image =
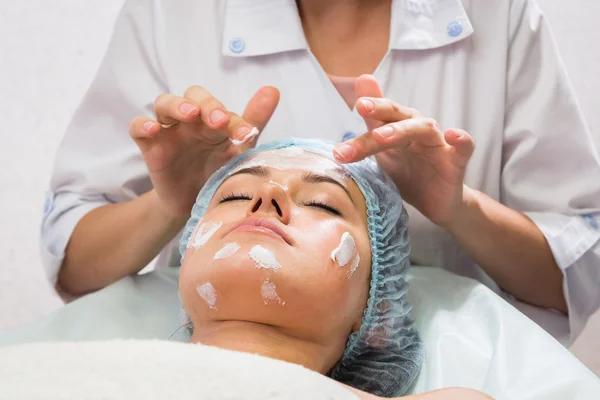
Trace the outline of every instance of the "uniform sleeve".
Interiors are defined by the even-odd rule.
[[[564,275],[564,292],[567,300],[572,339],[578,335],[587,319],[600,305],[600,162],[596,148],[575,97],[574,92],[558,54],[549,26],[537,4],[532,0],[513,0],[511,6],[507,68],[506,108],[501,185],[501,202],[511,208],[525,213],[539,228],[546,238],[556,260]]]
[[[95,78],[72,120],[59,147],[47,196],[41,230],[42,260],[49,280],[55,284],[64,255],[65,248],[75,226],[84,215],[97,207],[134,198],[151,188],[150,183],[143,159],[136,145],[128,134],[128,123],[134,117],[140,115],[153,116],[153,101],[161,93],[167,91],[159,63],[154,39],[159,34],[153,28],[158,17],[158,10],[153,9],[154,0],[127,0],[117,20],[109,46]]]

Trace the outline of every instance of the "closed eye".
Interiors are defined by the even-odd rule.
[[[311,202],[306,202],[302,204],[305,206],[314,207],[319,208],[334,215],[338,216],[343,217],[342,213],[336,208],[326,203],[318,201],[309,201]]]
[[[219,198],[218,203],[219,204],[227,202],[237,201],[244,200],[251,200],[252,198],[249,194],[243,193],[228,193],[230,194],[223,195]]]

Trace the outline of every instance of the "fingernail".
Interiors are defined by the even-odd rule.
[[[186,115],[190,115],[197,111],[197,107],[191,104],[187,103],[184,103],[180,105],[179,109],[182,114]]]
[[[336,159],[341,160],[348,160],[352,158],[354,152],[353,147],[348,144],[339,144],[334,150],[334,155]]]
[[[360,100],[361,102],[368,112],[373,112],[375,109],[375,103],[369,99],[361,98]]]
[[[453,132],[456,138],[458,139],[462,137],[464,135],[461,132],[453,130]]]
[[[236,140],[244,140],[246,136],[250,131],[251,129],[247,127],[239,127],[241,128],[237,129],[235,137],[238,139]]]
[[[384,126],[372,131],[382,137],[384,139],[388,139],[393,136],[394,131],[392,127],[388,126]]]
[[[210,119],[211,123],[216,124],[225,118],[226,118],[227,114],[222,110],[221,109],[217,109],[213,111],[212,111],[210,115]]]
[[[151,121],[148,121],[143,124],[143,129],[147,132],[151,131],[154,125],[155,124]]]

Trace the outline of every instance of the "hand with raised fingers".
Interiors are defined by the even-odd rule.
[[[241,117],[230,112],[204,88],[194,85],[186,91],[183,97],[166,94],[161,95],[154,101],[156,120],[144,117],[134,118],[130,123],[129,132],[141,151],[155,189],[166,212],[174,217],[188,217],[199,191],[212,174],[234,156],[250,148],[255,146],[258,136],[271,117],[279,101],[279,91],[272,87],[262,87],[250,100]]]
[[[467,165],[475,148],[474,140],[467,132],[457,129],[449,129],[443,132],[435,120],[423,117],[417,110],[403,106],[383,97],[382,91],[376,79],[369,75],[362,75],[356,82],[357,111],[365,119],[369,132],[336,146],[334,156],[338,161],[346,163],[359,161],[374,154],[379,165],[392,177],[405,201],[412,205],[431,221],[441,226],[451,223],[464,203],[464,178]]]

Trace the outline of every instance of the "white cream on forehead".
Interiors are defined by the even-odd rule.
[[[267,305],[271,301],[275,301],[282,305],[285,305],[285,301],[282,300],[277,293],[275,284],[271,282],[268,279],[264,281],[261,287],[261,294],[264,300],[264,304]]]
[[[233,170],[230,175],[235,173],[241,170],[258,166],[272,168],[280,170],[303,170],[328,176],[335,180],[346,188],[345,180],[350,178],[350,175],[340,166],[333,161],[323,156],[303,150],[297,147],[289,147],[280,149],[268,150],[259,153],[245,161]]]
[[[234,242],[231,242],[226,244],[223,248],[216,253],[214,257],[214,260],[216,260],[232,256],[234,254],[240,249],[240,245]]]
[[[209,283],[205,283],[196,287],[198,293],[203,300],[208,304],[210,308],[216,310],[217,294],[213,286]]]
[[[332,251],[331,256],[332,260],[338,263],[340,267],[345,266],[352,258],[356,250],[355,240],[350,233],[344,231],[344,234],[342,235],[340,243],[338,247]]]
[[[222,222],[209,221],[209,222],[204,223],[197,228],[192,245],[196,249],[201,247],[208,242],[208,241],[216,232],[222,225]]]
[[[259,245],[256,245],[250,250],[249,255],[255,262],[257,267],[265,269],[271,269],[275,271],[281,268],[281,267],[274,254],[269,250]]]

